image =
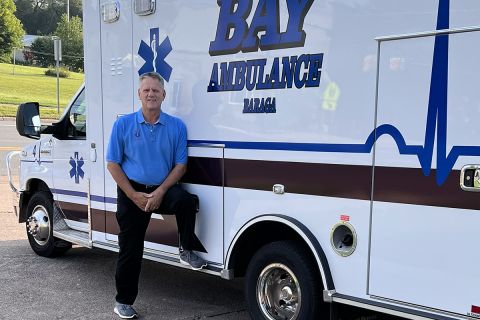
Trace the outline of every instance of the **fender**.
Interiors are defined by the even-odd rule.
[[[242,226],[233,239],[228,249],[225,263],[225,267],[229,265],[232,252],[235,247],[237,240],[241,237],[244,232],[257,223],[265,221],[272,221],[281,223],[287,225],[297,233],[305,242],[309,247],[315,258],[316,262],[321,274],[323,285],[325,290],[334,290],[335,288],[328,261],[324,252],[320,244],[311,231],[307,227],[297,220],[291,217],[283,215],[270,214],[268,215],[262,215],[250,220]]]

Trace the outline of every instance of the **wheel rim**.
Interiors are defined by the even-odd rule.
[[[30,234],[37,244],[41,245],[45,245],[49,241],[50,235],[50,225],[48,213],[47,209],[41,205],[37,205],[34,209],[26,224],[27,232]]]
[[[276,263],[266,266],[262,271],[257,282],[257,300],[264,316],[270,320],[290,320],[297,319],[301,305],[301,292],[299,283],[294,273],[286,266],[280,263]]]

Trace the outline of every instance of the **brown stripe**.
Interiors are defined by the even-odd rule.
[[[225,186],[229,187],[271,191],[274,184],[284,184],[286,193],[294,193],[353,199],[370,200],[372,167],[366,166],[305,163],[270,161],[227,159],[191,157],[189,161],[189,169],[184,182],[197,184],[221,186],[224,180]],[[428,177],[424,176],[420,168],[411,168],[375,167],[375,187],[374,200],[395,203],[400,203],[455,208],[474,209],[480,209],[479,193],[462,191],[459,184],[460,171],[452,171],[443,186],[437,186],[435,179],[436,173],[433,169]],[[165,220],[153,220],[148,228],[146,240],[157,243],[163,243],[171,245],[178,245],[177,230],[174,216],[165,216]],[[92,222],[94,230],[118,235],[119,230],[114,213],[108,212],[102,225],[102,213],[92,214]],[[86,206],[79,205],[62,202],[60,207],[68,212],[68,216],[74,220],[87,219]],[[223,163],[225,170],[223,181],[222,172]]]
[[[175,216],[163,215],[164,220],[156,219],[151,219],[146,233],[145,240],[150,242],[172,246],[178,246],[178,231]],[[117,235],[119,234],[120,230],[116,219],[115,212],[111,212],[107,211],[105,214],[105,230],[99,230],[95,229],[95,231],[105,232],[110,234]]]
[[[116,214],[115,212],[105,211],[105,230],[104,232],[111,234],[118,235],[120,231],[116,218]]]
[[[305,163],[248,160],[225,159],[225,186],[230,187],[271,191],[274,184],[281,184],[285,186],[285,191],[289,193],[294,193],[337,197],[366,200],[370,200],[371,186],[371,177],[372,169],[368,166],[360,166]]]
[[[72,203],[60,201],[57,201],[57,204],[61,209],[67,219],[80,222],[87,223],[88,223],[88,209],[87,205]]]
[[[92,230],[101,232],[105,232],[106,224],[106,219],[105,215],[104,210],[95,209],[91,209],[91,216]]]
[[[432,170],[429,176],[424,176],[421,169],[407,168],[375,167],[375,177],[374,200],[380,201],[433,206],[454,208],[473,209],[480,209],[480,194],[473,192],[469,192],[463,191],[460,187],[460,171],[452,171],[446,181],[442,186],[438,186],[435,180],[436,170]]]
[[[302,163],[248,160],[225,159],[225,186],[230,187],[270,191],[275,183],[284,184],[286,192],[304,194],[344,198],[367,200],[371,200],[371,177],[372,167],[366,166]],[[375,187],[374,200],[387,202],[469,209],[480,209],[480,193],[462,191],[459,184],[460,171],[452,171],[444,184],[440,186],[435,181],[436,170],[432,170],[429,176],[424,176],[420,168],[407,168],[375,167]]]
[[[145,240],[150,242],[162,244],[172,246],[178,247],[179,245],[178,231],[175,216],[166,215],[162,215],[164,220],[155,219],[151,219],[146,233]]]
[[[189,157],[188,160],[188,169],[181,182],[186,183],[198,184],[216,186],[223,186],[223,159],[215,158]]]

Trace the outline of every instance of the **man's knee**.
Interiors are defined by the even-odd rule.
[[[170,194],[169,197],[172,202],[174,211],[186,211],[196,213],[199,211],[199,200],[198,195],[192,194],[185,190],[179,185],[174,185],[169,191]]]

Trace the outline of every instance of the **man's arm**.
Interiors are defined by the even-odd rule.
[[[170,187],[174,185],[182,178],[185,173],[187,169],[187,164],[177,164],[172,170],[164,181],[155,191],[151,193],[147,203],[145,207],[145,212],[150,212],[155,210],[159,208],[163,199],[163,197]]]
[[[144,211],[148,211],[146,207],[148,201],[152,196],[145,193],[137,192],[131,185],[128,179],[120,165],[114,162],[108,162],[107,167],[108,170],[117,184],[120,188],[138,207]]]

